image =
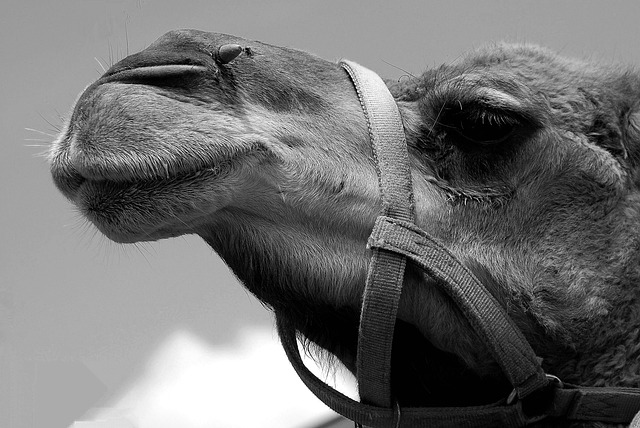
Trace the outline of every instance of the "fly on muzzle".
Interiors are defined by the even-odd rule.
[[[245,49],[239,45],[235,44],[226,44],[219,47],[216,55],[216,59],[219,64],[226,64],[232,61],[240,55]]]

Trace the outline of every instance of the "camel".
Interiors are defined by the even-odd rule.
[[[382,204],[365,116],[349,76],[341,66],[304,52],[221,34],[182,29],[165,34],[149,47],[118,62],[83,92],[50,152],[51,173],[58,188],[106,237],[123,244],[197,233],[219,254],[250,292],[273,310],[279,322],[296,328],[307,348],[318,350],[329,364],[339,362],[355,373],[359,316],[370,253],[366,243]],[[475,50],[456,62],[386,84],[397,104],[407,144],[417,225],[440,242],[475,275],[508,314],[542,362],[543,369],[567,384],[640,388],[640,110],[640,74],[630,68],[582,62],[530,45],[496,44]],[[472,406],[496,402],[509,394],[511,388],[486,346],[432,276],[408,264],[397,314],[391,370],[391,391],[399,406]],[[537,426],[607,426],[596,423],[544,419]]]

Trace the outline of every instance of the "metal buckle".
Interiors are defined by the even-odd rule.
[[[545,374],[549,381],[554,383],[556,384],[556,388],[560,389],[564,388],[564,384],[557,376],[549,374]]]
[[[557,376],[550,374],[545,373],[545,375],[549,382],[555,384],[557,388],[561,389],[565,387],[563,383]],[[517,401],[518,397],[516,389],[514,388],[507,398],[506,403],[507,405],[511,405],[515,403]]]
[[[549,416],[548,409],[553,406],[553,395],[549,395],[545,404],[545,397],[540,397],[539,392],[546,394],[553,394],[553,390],[565,387],[563,383],[557,376],[544,373],[548,381],[548,384],[526,397],[518,403],[519,398],[515,389],[508,395],[506,402],[507,405],[517,405],[521,406],[522,416],[526,416],[526,425],[542,421]],[[538,398],[531,402],[526,403],[528,399],[538,394]]]
[[[401,418],[402,414],[401,413],[401,409],[398,401],[396,399],[395,401],[396,417],[396,421],[395,428],[399,428],[400,426]]]
[[[507,405],[515,405],[520,406],[521,415],[525,417],[527,425],[543,420],[549,416],[549,410],[553,405],[554,390],[564,388],[562,381],[556,376],[545,373],[548,382],[546,385],[518,402],[518,393],[514,388],[507,398]],[[534,396],[538,396],[532,401],[526,401]],[[542,397],[539,393],[543,393]]]

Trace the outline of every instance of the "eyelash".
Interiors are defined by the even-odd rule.
[[[522,126],[525,122],[524,120],[506,112],[491,111],[491,110],[481,106],[473,106],[461,109],[461,106],[456,106],[455,109],[446,109],[439,122],[441,126],[452,131],[467,142],[482,145],[492,145],[501,143],[509,139],[518,127]]]

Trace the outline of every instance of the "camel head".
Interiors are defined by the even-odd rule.
[[[349,75],[338,65],[299,51],[220,34],[176,30],[163,36],[148,48],[117,63],[80,96],[62,134],[50,149],[51,169],[56,185],[101,232],[118,243],[152,240],[197,233],[224,259],[246,287],[313,343],[354,370],[359,311],[369,258],[366,242],[380,208],[378,184],[365,118]],[[476,275],[512,317],[542,359],[545,370],[568,382],[589,385],[640,386],[640,228],[640,76],[631,70],[570,60],[533,46],[496,45],[470,53],[458,62],[388,83],[400,111],[406,135],[413,179],[417,224],[444,245]],[[488,351],[434,279],[409,266],[397,321],[392,364],[392,387],[402,405],[463,405],[488,403],[508,393],[510,388]]]

